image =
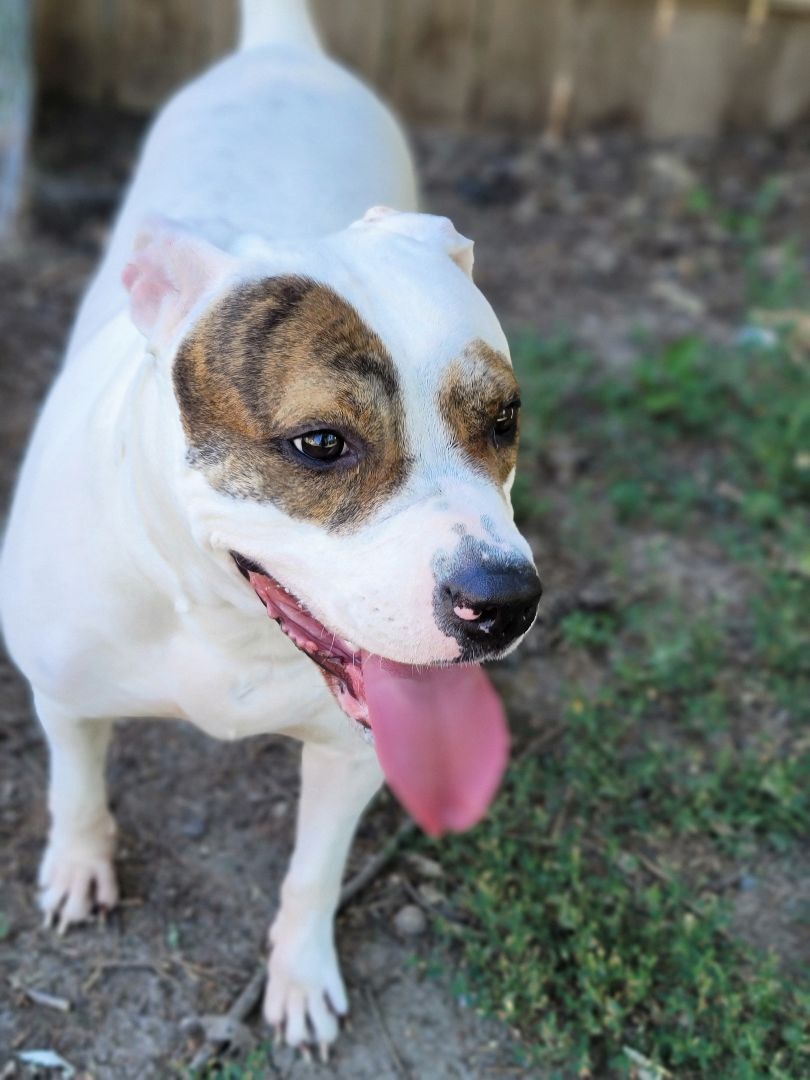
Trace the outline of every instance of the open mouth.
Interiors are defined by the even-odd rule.
[[[250,584],[265,607],[268,614],[297,648],[317,665],[339,705],[348,716],[370,731],[369,714],[365,695],[363,663],[371,655],[343,640],[312,616],[296,598],[258,564],[232,550],[231,555],[239,571]]]
[[[361,725],[368,738],[372,732],[374,747],[390,787],[422,827],[432,835],[468,829],[483,816],[498,787],[508,756],[509,737],[502,705],[485,672],[476,664],[414,666],[395,662],[353,645],[331,631],[259,564],[237,552],[230,551],[235,564],[284,634],[317,666],[343,712]]]

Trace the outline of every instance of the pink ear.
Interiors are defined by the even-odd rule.
[[[378,227],[407,236],[444,251],[468,276],[472,277],[473,260],[473,241],[458,233],[450,219],[435,215],[413,212],[402,212],[386,206],[375,206],[368,210],[361,221],[355,224]]]
[[[184,320],[201,299],[222,283],[235,267],[236,262],[232,257],[168,219],[154,217],[145,221],[137,235],[132,259],[123,270],[122,281],[130,294],[132,321],[152,344],[162,348],[168,346]]]

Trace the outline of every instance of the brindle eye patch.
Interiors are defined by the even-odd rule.
[[[305,277],[287,276],[267,279],[242,287],[225,296],[198,322],[178,351],[174,371],[174,384],[192,464],[203,471],[214,488],[236,497],[272,503],[291,515],[334,529],[355,527],[396,491],[406,479],[409,466],[399,380],[392,360],[382,343],[350,304],[329,288]]]
[[[449,365],[439,390],[439,411],[448,428],[451,442],[477,471],[490,475],[500,484],[504,484],[516,463],[519,428],[519,414],[520,402],[518,386],[511,366],[504,356],[478,339],[469,345],[462,356]]]

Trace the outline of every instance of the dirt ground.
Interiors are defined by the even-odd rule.
[[[297,782],[295,747],[267,737],[219,745],[186,726],[153,722],[121,724],[110,764],[111,791],[120,828],[119,871],[124,904],[108,922],[58,939],[41,928],[34,901],[36,869],[46,829],[44,747],[21,679],[6,662],[0,669],[0,1076],[31,1076],[14,1060],[15,1051],[53,1048],[80,1072],[100,1080],[173,1076],[193,1055],[180,1024],[188,1016],[225,1010],[243,986],[260,956],[291,842]],[[681,213],[683,191],[704,185],[744,210],[775,168],[787,179],[781,211],[768,222],[773,246],[810,225],[810,154],[806,137],[738,137],[713,146],[695,143],[651,147],[622,132],[584,136],[556,149],[533,140],[423,133],[416,138],[429,209],[451,215],[459,229],[476,240],[476,276],[509,330],[551,334],[564,328],[611,364],[627,363],[644,337],[659,342],[696,329],[714,341],[730,341],[739,330],[744,283],[739,251],[705,218]],[[142,123],[126,116],[52,106],[43,113],[36,141],[28,228],[18,248],[0,255],[0,497],[5,507],[30,426],[60,357],[78,297],[93,269],[112,211],[134,159]],[[396,932],[395,915],[426,882],[417,862],[404,858],[394,863],[341,915],[338,940],[354,1012],[329,1070],[278,1054],[278,1075],[353,1077],[475,1077],[523,1075],[510,1031],[480,1019],[450,992],[450,975],[428,976],[438,958],[430,929],[408,938]],[[553,718],[560,686],[571,676],[564,656],[548,656],[540,634],[496,675],[516,723],[529,715]],[[778,938],[786,954],[798,947],[789,930],[790,895],[783,867],[774,864],[760,896],[747,892],[737,922],[751,940]],[[391,799],[383,795],[362,824],[349,872],[380,848],[403,817]],[[562,555],[537,535],[532,537],[547,585],[547,610],[575,585]],[[66,1013],[35,1004],[27,990],[56,994],[72,1004]],[[726,566],[705,566],[706,588],[725,589]],[[796,881],[810,871],[794,863],[790,871]]]

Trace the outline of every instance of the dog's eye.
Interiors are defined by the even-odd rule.
[[[335,461],[343,455],[346,449],[345,439],[336,432],[329,430],[320,430],[306,433],[291,440],[294,447],[301,455],[312,460],[322,462],[330,462]]]
[[[521,402],[517,401],[503,407],[496,417],[493,424],[493,433],[497,442],[508,442],[513,438],[516,432],[519,407]]]

